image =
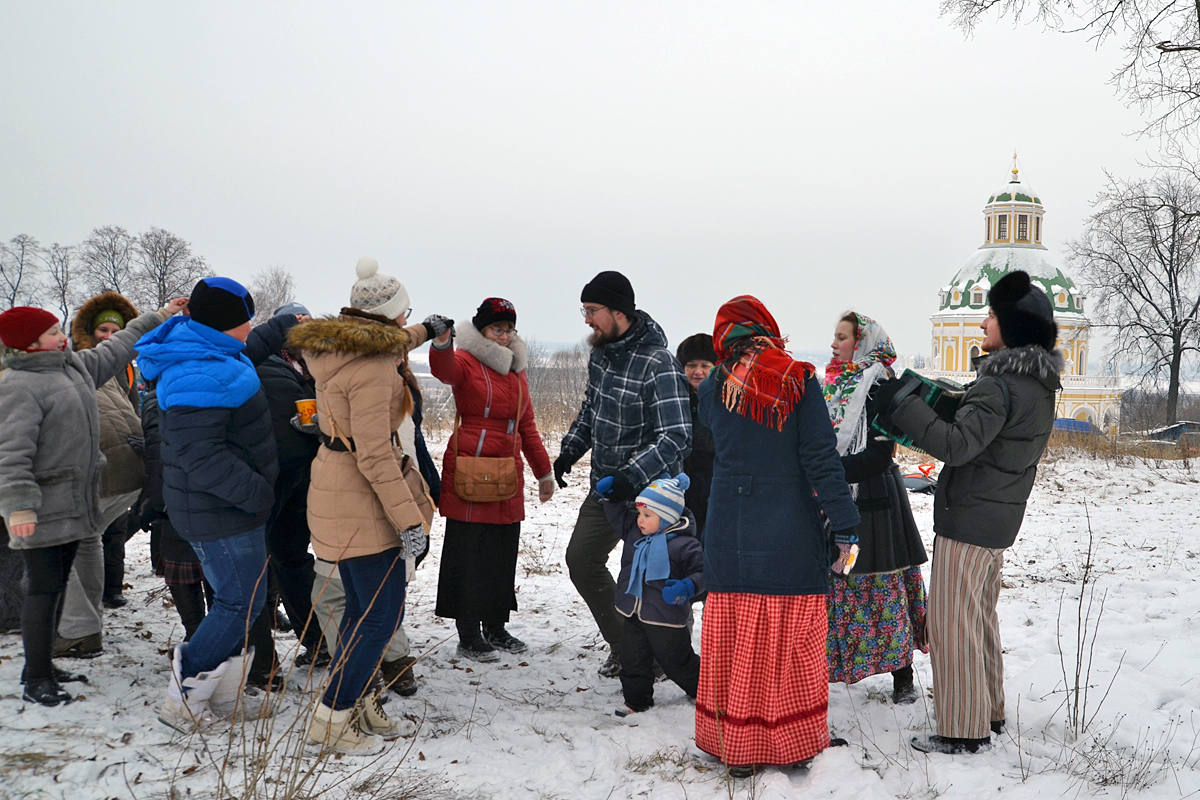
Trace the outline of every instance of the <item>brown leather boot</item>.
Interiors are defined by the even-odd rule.
[[[415,671],[416,659],[406,656],[392,661],[382,660],[380,668],[386,686],[392,691],[404,697],[412,696],[417,692],[418,688]]]

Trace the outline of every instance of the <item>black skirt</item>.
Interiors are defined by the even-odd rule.
[[[504,524],[470,523],[447,518],[439,575],[435,615],[466,621],[477,620],[492,624],[507,623],[511,611],[516,611],[515,578],[520,536],[520,522]]]

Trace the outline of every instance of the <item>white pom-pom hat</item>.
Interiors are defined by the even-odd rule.
[[[351,307],[390,319],[395,319],[410,310],[411,302],[406,289],[397,279],[378,272],[379,266],[378,262],[374,257],[364,256],[357,261],[356,272],[358,279],[351,289],[350,302]]]

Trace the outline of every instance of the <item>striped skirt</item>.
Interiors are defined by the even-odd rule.
[[[710,593],[705,601],[701,645],[701,668],[696,706],[696,744],[729,765],[790,764],[811,758],[830,745],[827,721],[828,685],[826,648],[827,616],[825,595],[776,596],[739,593]]]

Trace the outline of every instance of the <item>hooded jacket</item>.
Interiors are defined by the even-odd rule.
[[[97,388],[97,403],[99,411],[101,436],[100,447],[108,461],[101,474],[101,497],[108,497],[140,491],[144,484],[145,472],[144,457],[129,444],[129,437],[143,437],[143,431],[135,403],[136,387],[132,367],[128,367]],[[128,299],[118,293],[109,291],[91,298],[81,306],[71,325],[72,344],[77,353],[96,347],[98,343],[92,335],[91,322],[101,311],[112,310],[118,312],[127,324],[139,315]]]
[[[250,531],[265,525],[274,502],[273,486],[279,470],[269,408],[251,359],[242,353],[248,344],[181,315],[139,341],[139,366],[144,377],[156,383],[161,443],[163,498],[172,523],[188,542],[210,541]],[[281,347],[286,324],[277,319],[252,331],[256,353],[262,356]]]
[[[458,323],[458,349],[454,350],[454,340],[444,349],[432,346],[429,359],[432,375],[452,387],[457,414],[461,416],[461,426],[444,453],[442,482],[447,488],[438,505],[442,516],[460,521],[493,524],[510,524],[524,519],[524,464],[519,454],[523,452],[537,478],[552,475],[550,460],[537,429],[525,370],[528,362],[528,350],[523,340],[515,336],[507,347],[488,339],[469,320]],[[510,500],[482,503],[467,502],[458,497],[454,490],[455,465],[460,454],[471,456],[515,458],[518,478],[518,491]]]
[[[914,439],[914,444],[945,463],[937,484],[934,514],[935,534],[985,548],[1002,549],[1012,545],[1023,521],[1025,506],[1036,476],[1036,466],[1049,440],[1054,416],[1055,395],[1065,363],[1060,350],[1048,351],[1037,344],[1003,350],[975,359],[977,380],[970,384],[952,422],[943,421],[918,397],[905,398],[892,414],[893,422]]]
[[[691,448],[692,420],[687,381],[677,360],[666,347],[667,339],[659,325],[644,312],[639,310],[625,336],[600,348],[593,348],[589,359],[587,388],[580,411],[561,443],[561,454],[574,463],[591,448],[591,486],[611,471],[620,471],[638,492],[661,474],[677,474],[683,470],[683,461]]]
[[[685,508],[682,518],[666,530],[653,535],[668,536],[667,547],[671,573],[666,580],[645,580],[641,600],[629,592],[633,561],[637,544],[644,536],[638,527],[636,508],[631,504],[625,503],[609,518],[615,529],[622,533],[624,540],[620,571],[614,594],[616,610],[627,618],[636,615],[643,623],[680,628],[687,627],[692,603],[702,599],[705,592],[704,573],[704,549],[697,537],[696,520],[690,509]],[[696,593],[690,601],[682,605],[669,604],[662,598],[662,591],[668,579],[681,580],[686,578],[692,580]]]
[[[402,328],[388,319],[345,308],[339,317],[309,321],[294,328],[289,343],[300,349],[316,384],[319,426],[324,438],[353,442],[354,452],[321,446],[314,461],[308,499],[308,517],[313,549],[318,558],[331,562],[383,552],[403,545],[398,532],[424,523],[424,518],[401,472],[401,450],[392,443],[396,430],[413,409],[413,400],[397,362],[404,363],[410,350],[426,342],[426,330],[423,324]]]
[[[36,522],[35,533],[29,537],[9,536],[12,549],[30,549],[67,543],[99,534],[100,475],[106,460],[100,449],[101,431],[95,389],[123,371],[135,355],[134,347],[140,336],[163,322],[163,316],[154,311],[133,320],[104,344],[79,352],[26,352],[6,350],[0,358],[6,368],[0,374],[0,513],[8,526]]]

